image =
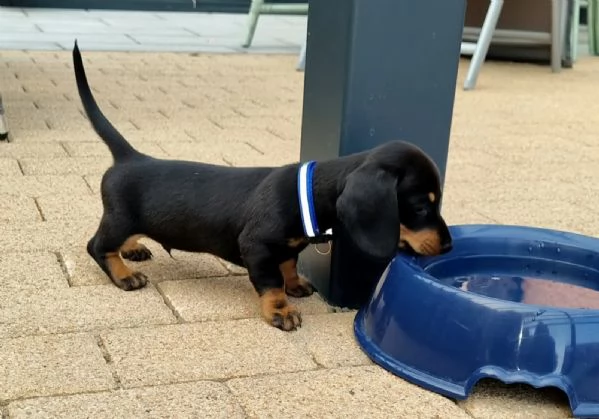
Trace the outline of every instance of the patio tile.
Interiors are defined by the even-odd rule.
[[[9,181],[0,182],[0,194],[4,194],[16,196],[41,197],[45,195],[64,194],[68,194],[73,197],[85,195],[91,193],[83,178],[77,175],[51,176],[11,176]]]
[[[476,419],[514,419],[535,418],[560,419],[573,417],[569,406],[568,401],[564,393],[554,388],[538,389],[525,385],[518,384],[508,385],[492,380],[483,380],[476,385],[471,395],[464,401],[457,403]]]
[[[126,262],[129,267],[140,271],[147,275],[149,280],[154,283],[185,279],[226,276],[228,272],[216,258],[207,254],[196,254],[172,250],[172,259],[159,244],[147,239],[142,239],[142,243],[146,245],[153,253],[153,257],[150,261],[138,262]],[[110,280],[91,258],[87,253],[85,246],[82,245],[71,249],[66,249],[60,252],[64,260],[65,266],[70,277],[71,285],[76,286],[111,284]]]
[[[82,175],[95,174],[103,174],[113,163],[111,157],[108,155],[104,157],[71,157],[55,158],[51,160],[38,158],[27,158],[19,159],[25,175],[61,175],[78,174]]]
[[[470,416],[450,400],[406,382],[375,366],[364,366],[326,370],[312,371],[261,377],[252,377],[229,380],[227,384],[240,401],[250,417],[276,418],[289,416],[341,418],[350,416],[364,418],[398,417],[441,418],[470,418]]]
[[[98,34],[88,33],[78,33],[77,27],[83,27],[87,30],[94,26],[106,27],[105,23],[93,21],[87,21],[83,23],[73,18],[61,23],[61,25],[69,25],[69,33],[57,33],[37,32],[12,34],[10,33],[4,33],[0,45],[11,42],[43,42],[64,43],[69,45],[71,50],[76,37],[81,48],[85,50],[87,42],[93,42],[98,38]],[[103,42],[113,43],[134,44],[134,41],[122,34],[107,34],[105,33],[101,35]],[[56,14],[52,19],[60,19],[60,15]]]
[[[307,315],[303,316],[302,328],[291,336],[292,340],[309,352],[317,363],[325,368],[332,368],[373,364],[369,358],[359,347],[354,337],[353,326],[356,311],[333,313],[317,315]]]
[[[3,144],[0,148],[0,158],[14,158],[16,159],[26,157],[53,158],[54,157],[68,157],[65,151],[59,143],[53,144],[50,143],[44,144],[18,142],[14,143]]]
[[[95,232],[97,228],[97,223],[79,219],[70,219],[66,216],[58,221],[52,221],[29,223],[0,223],[0,234],[4,247],[15,252],[58,251],[62,249],[76,247],[80,246],[85,247],[88,241]]]
[[[21,50],[44,51],[60,51],[66,49],[59,44],[55,42],[49,41],[25,41],[15,40],[9,41],[3,39],[0,43],[0,49],[7,50]]]
[[[130,42],[121,42],[87,41],[85,47],[87,51],[117,51],[128,52],[132,51],[137,52],[181,52],[216,53],[233,53],[235,50],[225,46],[215,45],[189,45],[167,44],[158,45],[152,44],[139,44],[135,43],[131,40]],[[66,42],[56,42],[61,48],[67,50],[72,49],[72,43]],[[10,44],[0,43],[0,48]]]
[[[107,146],[98,138],[96,142],[72,142],[64,143],[64,147],[68,152],[71,157],[103,157],[110,156],[110,152]],[[135,142],[134,147],[141,152],[156,157],[166,157],[167,155],[163,149],[158,144],[151,142]]]
[[[0,158],[0,176],[21,176],[22,174],[21,170],[17,161],[18,160],[7,158]]]
[[[35,200],[29,197],[0,194],[0,223],[25,221],[23,222],[30,222],[41,221],[41,217],[39,212],[37,209]]]
[[[8,405],[9,416],[14,419],[37,417],[62,417],[74,419],[81,419],[105,417],[131,418],[135,417],[154,418],[177,417],[198,417],[207,418],[238,419],[245,418],[243,411],[226,386],[222,383],[204,382],[190,383],[97,393],[32,399],[14,402]]]
[[[495,201],[478,201],[470,204],[476,211],[502,224],[512,224],[533,226],[578,232],[585,234],[597,235],[599,231],[599,224],[597,220],[597,214],[577,205],[564,201],[549,199],[542,200],[529,200],[524,202],[515,200]],[[559,213],[559,217],[552,216]]]
[[[74,393],[89,391],[107,390],[115,387],[110,371],[94,338],[89,335],[60,335],[56,336],[29,337],[13,339],[0,339],[0,377],[0,402],[19,398]]]
[[[47,195],[37,198],[37,202],[39,209],[45,220],[50,221],[59,221],[66,218],[85,220],[89,222],[95,220],[99,221],[102,214],[102,204],[100,196],[96,195],[87,194],[76,197],[62,193],[51,195]]]
[[[314,369],[316,365],[307,354],[301,351],[287,339],[286,334],[258,319],[243,320],[174,325],[170,326],[109,331],[101,334],[103,340],[124,387],[128,388],[152,384],[154,385],[208,379],[220,379],[238,376],[249,376],[259,374],[269,374]]]
[[[0,317],[4,320],[0,325],[0,338],[87,331],[115,327],[132,327],[151,324],[168,324],[177,321],[156,290],[150,285],[141,290],[126,292],[112,285],[89,287],[76,287],[65,289],[22,289],[16,294],[12,288],[0,289],[0,299],[5,302],[0,307]]]
[[[162,282],[158,286],[170,303],[185,321],[195,322],[200,321],[211,321],[260,317],[259,299],[247,276],[236,276],[234,277],[210,278]],[[290,298],[290,302],[296,305],[303,315],[328,312],[328,307],[317,294],[304,298]]]
[[[40,290],[53,289],[66,289],[69,285],[67,279],[56,254],[48,252],[12,253],[5,252],[0,255],[0,270],[1,288],[4,290],[12,290],[14,293],[24,289],[36,289]]]

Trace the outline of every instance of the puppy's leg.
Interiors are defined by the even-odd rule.
[[[121,247],[128,238],[127,233],[123,234],[126,230],[123,223],[119,223],[114,219],[104,216],[97,232],[88,243],[87,250],[90,255],[110,278],[116,286],[127,291],[143,288],[147,283],[147,278],[143,273],[133,271],[125,265],[120,255]]]
[[[137,241],[144,236],[138,235],[129,237],[125,242],[120,248],[121,256],[125,259],[137,262],[148,260],[152,258],[152,252],[144,245]]]
[[[287,295],[298,298],[309,296],[314,293],[314,288],[308,280],[297,272],[297,256],[280,264],[279,268],[284,279],[285,289]]]
[[[244,261],[249,273],[250,279],[254,287],[260,298],[261,314],[266,321],[273,326],[285,331],[295,330],[300,327],[302,322],[301,315],[295,306],[289,303],[284,289],[285,285],[283,277],[279,268],[279,264],[267,247],[257,244],[252,244],[248,246],[241,246],[243,254]]]

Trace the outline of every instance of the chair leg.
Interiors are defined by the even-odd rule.
[[[569,28],[569,38],[571,53],[571,60],[573,64],[578,58],[578,50],[579,34],[580,30],[579,26],[580,14],[580,0],[573,0],[573,12],[568,26]]]
[[[474,53],[471,60],[466,79],[464,83],[464,90],[471,90],[475,87],[481,66],[485,60],[495,29],[503,7],[503,0],[490,0],[489,7],[481,29]]]
[[[254,36],[258,21],[261,10],[265,0],[252,0],[248,16],[248,28],[245,41],[243,45],[244,48],[248,48],[251,44]]]
[[[305,68],[306,53],[307,43],[307,39],[305,39],[302,46],[297,66],[297,70],[302,72]]]
[[[589,43],[588,41],[589,54],[593,56],[599,56],[599,0],[588,0],[587,11],[587,23],[588,33]]]
[[[563,19],[566,5],[564,0],[551,0],[551,14],[552,18],[551,29],[551,67],[553,72],[557,72],[561,71],[562,67],[563,43]]]

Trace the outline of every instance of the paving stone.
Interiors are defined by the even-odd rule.
[[[57,33],[33,32],[29,33],[12,34],[8,33],[3,34],[3,42],[8,42],[17,41],[46,42],[63,43],[69,46],[69,50],[73,48],[74,35],[71,33]],[[133,44],[135,42],[122,34],[102,34],[103,41],[108,42]],[[80,47],[83,51],[88,41],[93,43],[97,38],[97,34],[92,34],[78,33],[76,34]],[[77,24],[78,20],[70,20],[64,23],[69,25],[70,30],[77,32]],[[105,27],[106,25],[101,22],[85,22],[85,26],[96,24]]]
[[[586,209],[581,210],[580,206],[564,201],[549,199],[544,200],[529,200],[524,203],[516,200],[492,201],[479,201],[468,204],[477,212],[494,220],[498,223],[531,226],[577,232],[584,234],[599,235],[599,224],[597,220],[597,214]],[[553,215],[559,213],[559,218]]]
[[[258,319],[241,320],[178,325],[103,332],[101,336],[112,359],[115,368],[125,388],[206,379],[219,379],[238,376],[247,376],[313,369],[316,365],[307,354],[301,351],[287,338],[286,333],[275,328]]]
[[[359,347],[354,337],[353,324],[356,312],[351,310],[350,312],[315,315],[303,315],[302,328],[291,336],[292,340],[310,353],[318,364],[326,368],[332,368],[349,366],[368,365],[372,363],[364,352]]]
[[[277,143],[271,144],[272,148],[266,153],[253,144],[255,142],[229,140],[228,147],[223,147],[219,150],[215,150],[207,141],[182,143],[165,144],[161,146],[172,156],[176,158],[187,159],[205,162],[213,162],[217,164],[219,159],[233,166],[276,166],[290,163],[299,160],[299,148],[282,144],[280,147]],[[260,147],[265,150],[268,146],[263,142]],[[284,143],[284,141],[279,139],[278,143]]]
[[[38,197],[57,194],[69,194],[72,198],[92,193],[82,177],[78,175],[48,176],[20,176],[12,176],[9,181],[0,182],[0,194],[17,196]]]
[[[95,330],[110,327],[132,327],[151,324],[166,324],[175,322],[175,318],[159,294],[152,285],[134,292],[126,292],[112,285],[91,287],[75,287],[67,289],[22,289],[17,293],[9,288],[0,288],[0,301],[4,302],[0,307],[0,317],[3,321],[0,325],[0,337],[11,337]]]
[[[50,143],[55,144],[75,142],[96,142],[101,144],[101,141],[93,130],[81,128],[81,130],[74,130],[74,132],[62,131],[46,129],[42,130],[43,129],[15,130],[11,125],[11,134],[13,137],[15,142],[24,143],[34,140],[36,144]],[[120,130],[124,136],[125,130]]]
[[[0,254],[0,273],[1,287],[3,290],[12,289],[13,292],[25,289],[35,289],[44,290],[49,288],[54,289],[64,289],[68,288],[69,284],[60,262],[56,254],[48,252],[22,253],[11,253],[5,252]]]
[[[293,373],[270,376],[234,379],[227,382],[233,393],[240,401],[246,413],[252,418],[311,417],[344,418],[348,417],[373,418],[391,417],[398,418],[471,418],[451,400],[411,384],[394,376],[377,366],[355,367]]]
[[[567,397],[563,392],[555,388],[536,389],[530,386],[519,384],[507,385],[494,380],[483,380],[476,385],[472,393],[466,400],[457,403],[473,417],[477,419],[514,419],[535,418],[560,419],[572,417]]]
[[[58,251],[62,249],[82,246],[85,247],[88,241],[96,231],[98,223],[83,219],[69,219],[65,216],[64,218],[58,221],[37,222],[33,223],[0,223],[0,235],[5,248],[15,252]]]
[[[102,203],[100,195],[87,194],[75,197],[71,195],[61,194],[47,195],[36,199],[45,220],[56,221],[66,218],[86,220],[90,222],[95,220],[99,221],[102,214]]]
[[[226,165],[225,161],[226,157],[230,155],[229,151],[222,147],[216,148],[213,146],[204,146],[200,144],[179,142],[170,144],[166,142],[160,145],[172,159],[179,160],[193,161],[214,164]],[[254,151],[244,144],[245,150],[250,152]]]
[[[469,224],[484,224],[497,222],[492,218],[493,214],[488,215],[482,212],[472,205],[472,201],[465,201],[454,199],[452,199],[453,195],[448,196],[450,197],[443,197],[443,204],[441,210],[441,214],[448,225]]]
[[[96,157],[94,156],[103,157],[110,156],[110,153],[106,145],[98,139],[97,141],[91,142],[73,142],[65,143],[65,147],[71,157]],[[157,144],[149,142],[143,142],[141,143],[136,143],[134,146],[138,151],[156,157],[166,157],[167,153]],[[131,142],[133,146],[133,141],[131,141]]]
[[[19,398],[76,393],[80,392],[106,390],[115,387],[110,371],[93,336],[87,335],[58,335],[56,336],[29,337],[12,339],[0,339],[0,377],[0,402]]]
[[[51,160],[35,158],[25,158],[20,160],[23,170],[26,175],[58,175],[77,174],[81,175],[96,174],[103,174],[112,164],[112,158],[108,155],[104,157],[82,157],[76,158],[72,157],[60,158],[55,158]]]
[[[0,222],[15,222],[22,221],[29,222],[40,221],[42,220],[39,212],[37,209],[34,199],[29,197],[0,194]]]
[[[258,297],[248,278],[244,276],[221,278],[209,278],[190,280],[161,282],[158,286],[170,303],[185,321],[194,322],[198,321],[240,319],[260,316],[260,307]],[[306,298],[290,298],[290,302],[296,305],[303,315],[328,312],[328,307],[318,295],[315,294]]]
[[[21,170],[17,161],[18,160],[5,158],[0,158],[0,176],[21,176],[22,174]]]
[[[525,202],[532,200],[543,200],[550,196],[558,200],[563,200],[568,201],[577,195],[576,190],[581,187],[572,183],[543,180],[536,181],[534,188],[530,188],[530,184],[525,181],[521,181],[505,180],[501,182],[495,181],[487,181],[483,183],[472,180],[467,182],[450,181],[445,184],[444,191],[444,204],[446,199],[455,199],[462,202],[475,204],[479,201],[496,202],[502,202],[508,200],[514,200]]]
[[[52,144],[22,143],[9,143],[7,144],[3,144],[0,148],[0,158],[9,158],[36,157],[42,158],[65,157],[68,156],[60,144]]]
[[[149,280],[154,283],[184,279],[225,276],[229,273],[216,258],[208,254],[197,254],[172,250],[172,259],[158,243],[143,238],[140,242],[144,244],[153,252],[153,257],[150,261],[138,262],[125,262],[133,269],[138,270],[146,274]],[[66,269],[70,277],[70,282],[74,286],[110,284],[110,280],[87,253],[84,245],[61,251]]]
[[[60,51],[65,49],[60,45],[54,42],[50,41],[35,41],[5,40],[3,39],[1,46],[3,50],[23,50],[56,51]]]
[[[125,390],[87,394],[40,398],[14,402],[10,404],[8,410],[12,418],[51,417],[62,417],[74,419],[109,417],[131,418],[135,417],[154,418],[177,417],[192,417],[232,419],[245,417],[241,407],[224,384],[213,382],[204,381],[199,382]]]

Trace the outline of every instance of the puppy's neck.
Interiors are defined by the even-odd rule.
[[[328,161],[318,162],[315,167],[313,182],[313,195],[316,219],[320,230],[322,234],[328,229],[333,227],[337,219],[336,202],[341,193],[345,178],[362,163],[364,157],[361,155],[354,155]]]

